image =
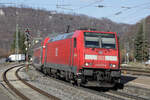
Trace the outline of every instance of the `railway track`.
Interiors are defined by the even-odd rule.
[[[3,73],[3,79],[11,90],[12,90],[20,97],[24,100],[34,100],[28,97],[30,96],[28,96],[23,93],[19,91],[21,89],[17,89],[15,85],[14,87],[14,84],[11,83],[12,79],[7,79],[9,78],[8,76],[10,75],[6,75],[12,70],[15,70],[15,76],[16,76],[18,80],[15,81],[19,81],[25,85],[26,85],[31,88],[33,89],[31,90],[38,91],[38,93],[39,93],[43,95],[49,99],[54,100],[59,100],[59,98],[53,96],[48,94],[48,93],[45,92],[40,89],[37,88],[30,84],[24,79],[21,78],[18,74],[18,73],[23,67],[22,68],[20,64],[19,66],[14,66],[11,68],[7,70]],[[126,93],[125,93],[121,91],[115,91],[111,89],[107,91],[104,91],[104,92],[101,90],[97,88],[81,87],[76,87],[77,89],[92,93],[112,100],[130,100],[128,99],[137,100],[149,100],[149,99],[141,97],[137,95]],[[62,80],[57,79],[50,77],[50,79],[54,80],[66,85],[72,86],[71,84]],[[42,99],[45,100],[47,99]]]
[[[94,87],[90,88],[92,87],[75,87],[77,88],[88,92],[93,93],[97,95],[99,95],[106,98],[113,100],[131,100],[129,99],[134,100],[150,100],[148,98],[144,98],[137,95],[132,94],[119,91],[111,89],[106,91],[104,89],[104,93],[103,90],[98,89],[97,87],[93,88]],[[65,80],[56,79],[52,77],[49,77],[55,81],[57,81],[66,85],[73,86],[69,83],[64,81]]]
[[[111,91],[113,90],[109,91],[109,93],[110,93],[124,97],[128,98],[127,99],[140,100],[150,100],[148,98],[144,98],[136,95],[133,95],[126,93],[118,91]]]
[[[149,98],[144,98],[134,94],[135,93],[131,93],[133,94],[129,93],[122,91],[115,90],[111,89],[106,90],[105,89],[103,93],[100,89],[99,91],[96,87],[95,89],[87,88],[85,90],[85,88],[82,90],[90,91],[98,95],[101,95],[106,97],[107,98],[114,100],[149,100]]]
[[[102,88],[102,90],[99,90],[96,86],[95,88],[87,87],[76,87],[79,89],[93,93],[107,98],[113,100],[130,100],[128,99],[137,100],[148,100],[150,99],[140,97],[135,95],[133,95],[126,93],[118,91],[114,90],[116,91],[112,90],[108,91],[110,90],[106,91],[104,89],[104,93]],[[63,83],[68,85],[69,84],[60,80],[55,79],[53,80],[60,81]]]
[[[128,91],[126,92],[133,94],[131,93],[136,93],[136,95],[149,98],[150,100],[150,94],[149,96],[150,92],[150,89],[145,88],[136,86],[134,85],[125,85],[124,88],[123,92],[124,91]],[[122,91],[122,90],[121,89],[121,91]]]
[[[31,100],[36,99],[36,100],[41,98],[45,100],[60,100],[60,99],[54,96],[47,93],[40,89],[35,87],[32,85],[28,83],[23,79],[20,77],[19,77],[18,73],[21,68],[24,68],[19,66],[23,66],[23,64],[20,65],[17,65],[10,68],[6,70],[3,74],[3,80],[11,90],[15,93],[21,98],[24,100]],[[19,88],[17,85],[21,85],[20,86],[23,88]],[[12,76],[13,78],[9,78]],[[25,90],[27,90],[26,92],[25,94]],[[14,78],[15,76],[17,78]],[[16,85],[16,82],[18,84]],[[13,75],[14,74],[16,75]]]
[[[132,67],[122,67],[122,73],[125,74],[139,75],[148,76],[150,76],[150,69],[146,68],[142,68]]]

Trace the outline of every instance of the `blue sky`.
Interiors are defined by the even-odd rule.
[[[149,15],[150,15],[150,0],[0,0],[0,2],[1,4],[6,3],[5,5],[17,6],[22,5],[29,6],[29,7],[45,9],[51,11],[51,10],[59,12],[70,13],[84,14],[90,16],[95,17],[100,19],[101,18],[105,17],[111,19],[111,20],[119,23],[123,23],[134,24],[143,18],[144,18]],[[105,6],[101,8],[97,7],[98,5],[102,5]],[[15,3],[13,4],[6,4],[8,3]],[[55,5],[59,5],[58,7]]]

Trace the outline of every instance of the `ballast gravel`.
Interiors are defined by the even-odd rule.
[[[38,88],[39,88],[50,94],[55,96],[63,100],[107,100],[109,99],[95,94],[93,92],[93,94],[87,91],[85,91],[75,88],[77,87],[70,86],[60,82],[54,80],[47,76],[45,76],[41,73],[36,70],[31,65],[30,68],[27,72],[25,69],[22,69],[19,73],[20,77],[26,80],[31,84],[37,87]]]

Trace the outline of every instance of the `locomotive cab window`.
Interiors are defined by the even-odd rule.
[[[84,35],[85,43],[85,47],[90,48],[100,48],[115,49],[116,47],[116,45],[115,34],[101,33],[87,32],[85,32]]]

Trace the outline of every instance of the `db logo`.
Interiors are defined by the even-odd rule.
[[[100,51],[99,50],[99,54],[102,54],[104,52]]]

